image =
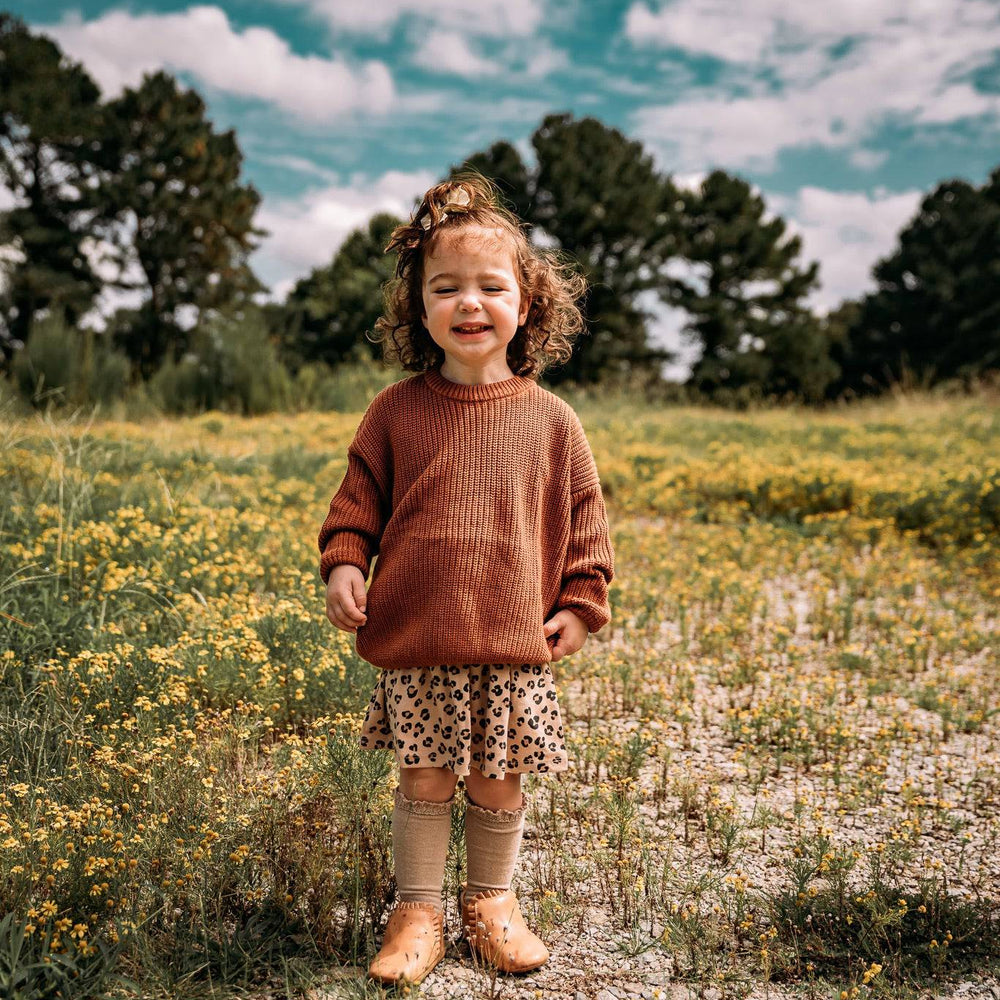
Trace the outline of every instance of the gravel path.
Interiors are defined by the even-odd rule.
[[[835,1000],[850,983],[801,984],[793,988],[754,982],[709,985],[676,981],[672,956],[655,942],[660,929],[651,926],[632,947],[622,931],[614,927],[606,901],[581,913],[574,908],[570,921],[543,934],[552,956],[546,966],[531,975],[491,977],[474,967],[465,943],[452,941],[445,959],[411,996],[448,1000],[455,998],[530,1000],[542,997],[557,1000],[692,1000],[699,997],[708,1000]],[[675,763],[680,763],[706,787],[713,784],[736,803],[744,820],[751,815],[755,798],[741,787],[741,770],[723,728],[724,708],[718,687],[697,673],[693,698],[700,715],[692,745],[684,748],[679,727],[664,723],[663,739]],[[996,727],[990,725],[977,734],[954,733],[935,760],[913,759],[912,748],[902,748],[902,766],[890,760],[884,785],[892,793],[906,780],[921,782],[923,766],[940,777],[943,759],[948,763],[948,779],[941,792],[960,802],[987,760],[987,772],[998,773]],[[877,807],[861,808],[851,815],[815,815],[816,824],[828,823],[840,841],[870,842],[889,832],[899,819],[897,798],[893,794]],[[779,823],[769,828],[767,850],[742,849],[737,865],[756,888],[767,891],[783,876],[777,858],[789,853],[790,832]],[[965,845],[963,885],[1000,886],[1000,854],[985,842]],[[773,617],[784,617],[793,632],[804,637],[808,598],[804,587],[785,580],[773,583]],[[797,774],[794,791],[785,776],[768,783],[768,806],[779,814],[790,814],[794,797],[815,792],[815,802],[823,802],[821,768],[808,775]],[[547,850],[573,849],[573,844],[556,843],[530,811],[515,888],[529,884],[525,868],[542,859]],[[364,969],[337,969],[334,980],[312,994],[313,1000],[347,997],[395,996],[365,982]],[[636,786],[647,828],[670,838],[682,823],[678,801],[666,803],[666,819],[656,823],[654,807],[642,797],[661,761],[654,761],[641,772]],[[937,986],[918,994],[922,998],[968,998],[972,1000],[1000,1000],[1000,979],[987,979]],[[948,838],[932,826],[915,841],[921,853],[941,857],[951,871],[959,837]],[[916,731],[934,732],[941,717],[908,703],[899,707]],[[866,714],[859,710],[856,723],[859,734],[883,725],[884,704]],[[639,723],[635,718],[602,719],[615,740],[624,739]],[[691,859],[695,868],[705,869],[706,856],[685,857],[674,836],[671,848],[679,864]],[[583,704],[578,681],[566,683],[567,704]],[[881,981],[876,992],[863,989],[856,996],[892,997],[891,987]],[[623,650],[620,631],[604,641],[610,652]],[[452,928],[458,928],[457,908],[449,900],[445,915]],[[588,790],[572,772],[562,778],[571,782],[574,794]],[[580,896],[600,900],[601,892],[583,885]],[[669,623],[665,623],[664,647],[672,646]]]

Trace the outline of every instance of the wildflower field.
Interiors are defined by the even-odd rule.
[[[457,946],[440,967],[470,965],[469,977],[446,988],[432,976],[413,996],[906,997],[947,994],[951,982],[981,983],[1000,969],[1000,405],[986,396],[961,401],[908,397],[819,414],[793,409],[748,414],[575,399],[601,473],[617,557],[610,626],[555,666],[573,768],[563,776],[527,780],[528,823],[515,885],[530,923],[547,941],[554,959],[527,982],[479,974]],[[394,774],[386,753],[355,750],[356,734],[376,673],[326,619],[315,539],[361,414],[308,414],[246,419],[216,414],[144,424],[73,418],[0,419],[0,997],[382,996],[362,975],[393,897],[389,821]],[[445,897],[453,928],[464,857],[457,803]]]

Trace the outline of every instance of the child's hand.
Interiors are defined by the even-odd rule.
[[[562,656],[571,654],[582,648],[589,634],[589,630],[585,622],[578,616],[568,609],[562,609],[543,625],[543,629],[547,642],[554,641],[555,643],[551,648],[552,660],[557,662]],[[552,638],[556,632],[560,633],[557,639]]]
[[[337,627],[350,632],[356,632],[357,627],[363,626],[367,620],[365,611],[366,601],[365,578],[356,566],[349,564],[341,564],[333,567],[328,580],[326,607],[327,618]]]

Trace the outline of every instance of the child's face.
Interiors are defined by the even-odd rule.
[[[469,226],[438,240],[433,252],[424,257],[422,291],[424,310],[422,318],[433,340],[452,362],[478,370],[491,366],[506,366],[506,350],[517,329],[527,318],[530,302],[523,301],[515,272],[512,252],[492,230],[477,226]]]

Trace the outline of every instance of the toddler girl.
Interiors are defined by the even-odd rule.
[[[608,597],[614,558],[596,465],[579,419],[569,405],[535,381],[549,363],[566,361],[583,320],[575,304],[585,282],[528,242],[519,221],[500,206],[494,186],[476,174],[430,188],[410,222],[395,229],[386,251],[399,251],[395,278],[386,285],[386,313],[378,323],[385,353],[416,374],[386,387],[372,400],[348,449],[348,467],[319,534],[321,578],[327,585],[327,616],[338,627],[356,634],[357,654],[381,669],[359,737],[363,748],[392,748],[401,768],[392,817],[392,851],[399,897],[368,975],[384,983],[418,983],[444,956],[442,888],[456,783],[464,775],[467,881],[459,897],[464,932],[476,957],[502,971],[521,972],[540,967],[549,958],[545,945],[527,928],[511,885],[526,813],[520,774],[563,772],[569,765],[550,663],[576,651],[611,618]],[[367,595],[364,585],[374,556],[378,556]]]

